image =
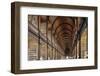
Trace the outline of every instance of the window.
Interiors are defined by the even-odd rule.
[[[39,17],[40,21],[39,22],[39,29],[41,34],[42,32],[42,35],[46,37],[46,22],[42,20],[44,19],[40,16]],[[46,16],[43,17],[46,18]]]
[[[87,58],[87,49],[88,51],[87,46],[87,29],[86,27],[82,33],[81,38],[81,57],[83,58]]]

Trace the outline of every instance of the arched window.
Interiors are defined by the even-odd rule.
[[[87,47],[88,46],[87,43],[87,28],[85,28],[81,35],[81,58],[87,58],[88,51],[87,53],[88,50]]]

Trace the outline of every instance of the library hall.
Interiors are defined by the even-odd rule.
[[[28,59],[29,61],[36,60],[54,60],[71,59],[84,59],[88,58],[88,18],[86,17],[78,17],[62,16],[54,16],[38,15],[28,15]]]

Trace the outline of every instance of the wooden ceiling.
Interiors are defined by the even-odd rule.
[[[73,17],[69,17],[55,16],[41,16],[41,22],[46,22],[47,20],[50,25],[51,23],[51,26],[49,26],[49,30],[50,28],[52,32],[53,37],[54,35],[55,41],[56,39],[58,43],[59,42],[62,47],[61,48],[65,50],[63,51],[70,51],[70,50],[72,46],[73,34],[75,33],[74,30],[76,24],[75,23],[75,19],[77,18]]]

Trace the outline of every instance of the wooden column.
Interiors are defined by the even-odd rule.
[[[79,58],[81,58],[81,33],[79,36]]]
[[[46,24],[46,32],[47,44],[47,61],[48,59],[48,17],[47,15]]]
[[[39,34],[38,39],[39,37],[38,42],[38,60],[40,60],[40,28],[39,30],[40,22],[40,17],[38,15],[38,36]]]

